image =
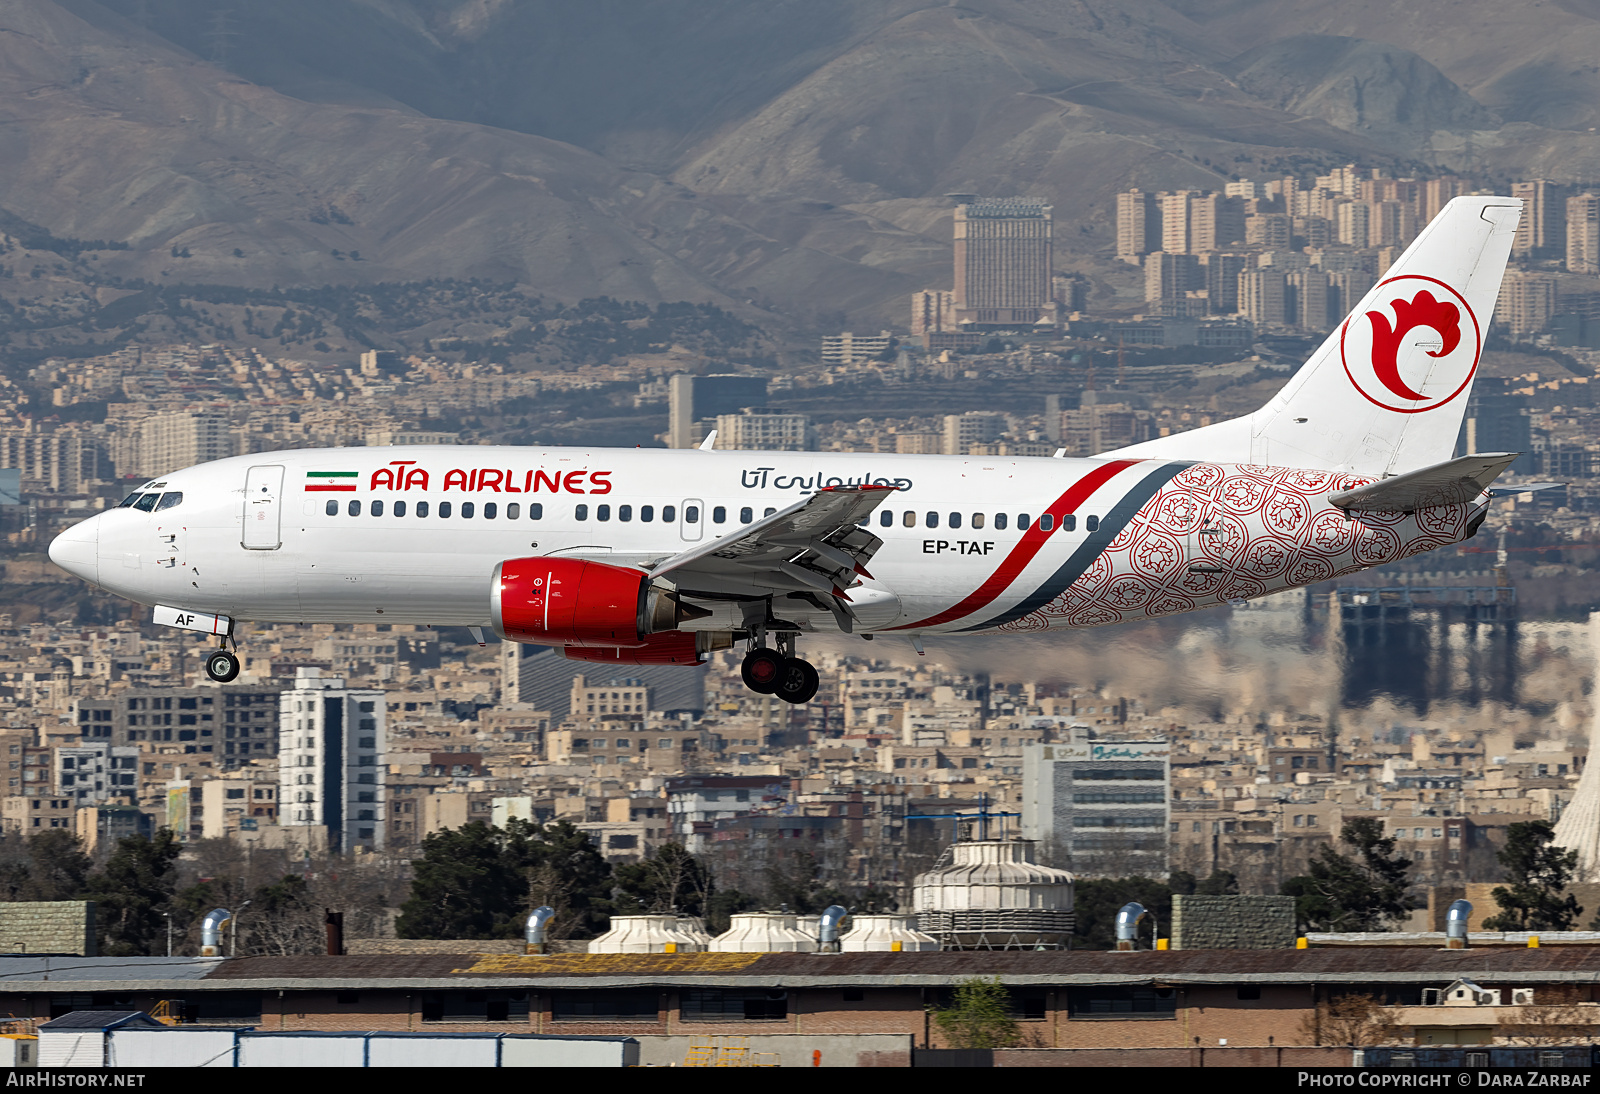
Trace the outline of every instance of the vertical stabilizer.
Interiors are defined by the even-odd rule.
[[[1314,468],[1373,476],[1395,475],[1451,459],[1523,203],[1505,197],[1461,197],[1448,204],[1278,394],[1254,415],[1106,453],[1105,457],[1173,458]]]

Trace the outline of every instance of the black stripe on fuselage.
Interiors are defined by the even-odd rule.
[[[1145,477],[1111,508],[1100,524],[1071,555],[1064,565],[1017,606],[983,622],[961,628],[963,632],[990,629],[1023,617],[1051,602],[1070,586],[1114,540],[1139,509],[1177,474],[1191,466],[1194,462],[1167,463]]]

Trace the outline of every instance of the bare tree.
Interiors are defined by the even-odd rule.
[[[1396,1008],[1385,1005],[1374,995],[1350,993],[1319,1002],[1313,1012],[1303,1016],[1300,1027],[1300,1034],[1312,1044],[1368,1047],[1389,1043],[1400,1038],[1401,1032]]]

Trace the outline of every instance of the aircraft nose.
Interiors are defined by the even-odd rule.
[[[70,573],[98,585],[99,553],[99,517],[92,517],[64,531],[53,540],[49,548],[49,558],[58,566]]]

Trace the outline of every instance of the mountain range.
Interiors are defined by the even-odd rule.
[[[449,277],[515,281],[540,297],[707,301],[791,328],[901,323],[908,292],[950,285],[950,194],[1027,195],[1053,202],[1061,267],[1110,251],[1114,192],[1134,186],[1219,188],[1225,181],[1360,162],[1405,171],[1458,170],[1492,185],[1516,178],[1600,179],[1600,0],[1422,0],[1403,6],[1369,0],[964,0],[271,0],[5,0],[0,5],[0,209],[62,237],[128,243],[93,258],[104,277],[262,287]]]

